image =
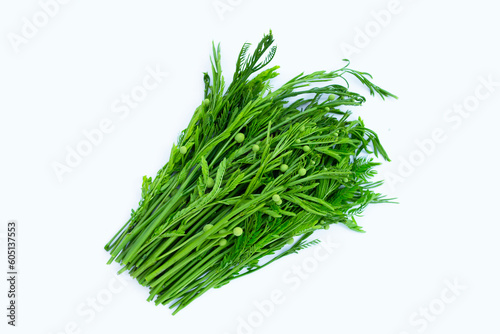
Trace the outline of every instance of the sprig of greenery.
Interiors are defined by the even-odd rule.
[[[352,76],[368,88],[371,95],[377,95],[383,98],[396,96],[373,84],[368,73],[353,70],[346,65],[337,71],[320,71],[296,76],[274,91],[269,82],[278,75],[277,66],[264,70],[276,53],[273,35],[269,32],[250,55],[250,43],[243,44],[231,84],[226,89],[221,67],[220,46],[213,46],[211,76],[204,72],[204,100],[195,111],[191,121],[172,148],[169,160],[153,179],[144,176],[141,201],[129,220],[104,248],[112,254],[109,263],[116,261],[123,266],[120,272],[127,271],[143,285],[150,288],[150,300],[175,308],[174,314],[210,289],[222,286],[234,279],[261,269],[284,256],[295,253],[318,242],[307,238],[318,229],[327,229],[330,224],[343,224],[354,231],[363,231],[354,219],[371,203],[386,203],[392,201],[373,190],[382,183],[371,181],[377,165],[372,156],[389,159],[375,132],[365,127],[361,119],[350,120],[351,111],[343,111],[345,107],[362,105],[366,99],[349,88],[347,77]]]

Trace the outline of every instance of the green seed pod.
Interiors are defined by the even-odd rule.
[[[302,125],[299,130],[302,132],[306,131],[305,130],[305,127],[306,126]]]
[[[280,199],[279,201],[275,202],[279,207],[282,203],[282,200]]]
[[[209,177],[207,180],[206,184],[207,188],[212,188],[214,186],[214,182],[215,183],[213,178]]]
[[[242,228],[238,227],[236,227],[233,229],[233,233],[235,236],[239,236],[243,234],[243,232]]]
[[[184,155],[185,154],[187,153],[187,148],[185,146],[181,146],[179,150],[180,153]]]
[[[213,226],[212,224],[207,224],[203,227],[203,231],[205,231],[205,232],[211,229]]]
[[[298,172],[299,176],[303,176],[306,175],[307,171],[305,168],[300,168]]]
[[[256,144],[252,146],[252,151],[255,152],[255,153],[259,151],[260,149],[259,145]]]
[[[276,194],[272,196],[272,200],[275,202],[277,202],[281,200],[280,196],[277,194]]]
[[[286,172],[288,169],[288,165],[284,164],[283,163],[280,167],[280,171],[282,172]]]
[[[227,231],[228,230],[222,229],[217,233],[221,234],[225,234]]]
[[[223,247],[224,246],[227,244],[227,240],[226,239],[223,239],[219,240],[219,246]]]
[[[235,137],[235,141],[239,143],[243,142],[245,138],[245,135],[242,133],[238,133]]]
[[[325,225],[324,228],[324,230],[329,230],[330,226],[331,225]]]
[[[346,183],[348,182],[348,179],[347,178],[343,178],[343,182]]]
[[[307,145],[303,147],[304,152],[307,152],[305,153],[310,152],[310,150],[311,150],[309,146],[307,146]]]
[[[301,143],[301,139],[300,138],[296,140],[296,143],[299,144]]]
[[[335,94],[331,94],[328,96],[328,100],[335,100],[336,98]]]
[[[328,112],[330,111],[330,108],[329,107],[325,107],[325,111]]]
[[[208,106],[208,105],[210,102],[211,101],[207,98],[203,100],[203,104],[204,106]]]
[[[291,239],[288,239],[286,243],[289,245],[292,245],[294,243],[294,239],[293,238],[289,238]]]

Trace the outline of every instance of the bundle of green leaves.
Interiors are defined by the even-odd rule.
[[[352,120],[346,107],[363,105],[365,97],[349,90],[346,76],[355,78],[368,88],[371,95],[377,94],[382,98],[395,96],[373,84],[369,74],[353,70],[347,66],[335,71],[322,71],[298,75],[277,89],[271,89],[270,80],[277,76],[278,66],[263,70],[271,61],[277,50],[270,32],[258,44],[252,54],[249,43],[243,44],[232,81],[226,90],[221,68],[220,47],[213,47],[212,74],[204,73],[204,99],[195,112],[189,124],[172,148],[169,160],[154,179],[144,177],[141,201],[129,220],[104,248],[112,255],[108,263],[115,261],[123,266],[119,273],[127,271],[141,284],[150,288],[149,300],[175,308],[174,314],[211,288],[218,288],[232,280],[260,269],[274,261],[318,242],[308,240],[316,229],[328,229],[330,224],[344,224],[354,231],[362,231],[355,219],[368,204],[388,202],[387,198],[372,190],[382,183],[371,181],[375,173],[373,156],[389,159],[375,132],[365,127],[361,119]]]

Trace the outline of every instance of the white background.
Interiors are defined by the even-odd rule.
[[[500,97],[499,5],[491,0],[461,1],[402,0],[393,8],[388,1],[299,1],[273,2],[260,0],[184,1],[70,1],[17,47],[11,42],[13,34],[21,36],[23,27],[42,11],[38,0],[2,1],[0,5],[0,113],[0,176],[1,268],[5,268],[5,227],[8,219],[18,219],[20,232],[18,328],[5,325],[6,281],[0,280],[1,332],[14,333],[299,333],[387,334],[440,333],[499,333],[500,294],[498,192],[498,133]],[[202,72],[208,70],[212,39],[222,44],[223,66],[229,82],[238,50],[245,41],[256,43],[271,28],[279,48],[273,64],[281,65],[280,83],[302,72],[342,67],[342,58],[350,57],[353,68],[371,72],[376,83],[399,96],[399,100],[370,99],[359,111],[368,126],[378,132],[393,161],[380,167],[380,176],[390,180],[381,191],[398,198],[400,204],[371,206],[358,221],[368,232],[361,235],[339,226],[317,234],[324,241],[333,240],[336,245],[332,255],[318,257],[312,248],[203,296],[172,318],[169,309],[146,302],[148,291],[133,281],[116,282],[117,265],[105,266],[108,256],[102,247],[125,221],[139,200],[142,175],[153,175],[167,161],[170,147],[202,99]],[[69,147],[74,148],[86,138],[81,132],[97,128],[104,118],[113,121],[113,129],[60,183],[52,167],[55,162],[64,163]],[[170,73],[126,118],[112,112],[113,103],[142,83],[149,66]],[[266,304],[273,292],[284,296],[264,313],[254,303]],[[372,12],[394,9],[382,28]],[[435,131],[441,131],[439,142],[429,143]],[[351,55],[342,50],[348,44],[358,49]],[[489,91],[480,78],[496,82]],[[302,278],[289,271],[302,267]],[[465,111],[462,117],[455,111],[466,103]],[[449,285],[458,284],[458,289],[450,290]],[[370,33],[363,41],[362,30]]]

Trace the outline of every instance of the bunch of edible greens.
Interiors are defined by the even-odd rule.
[[[352,230],[361,231],[354,218],[370,203],[389,202],[387,198],[373,191],[381,182],[369,181],[375,175],[373,155],[389,160],[376,133],[365,127],[361,119],[350,119],[350,112],[344,110],[346,106],[361,106],[366,98],[350,90],[345,76],[356,78],[374,95],[396,97],[370,82],[370,74],[353,70],[347,66],[335,71],[321,71],[296,76],[281,87],[273,90],[269,82],[278,75],[278,66],[262,70],[273,58],[277,50],[270,32],[258,44],[253,53],[249,53],[250,43],[243,44],[232,81],[226,90],[221,68],[220,47],[213,47],[212,74],[204,73],[205,88],[203,101],[195,111],[191,121],[172,148],[169,160],[154,179],[144,177],[141,201],[129,220],[104,248],[112,255],[108,263],[115,261],[123,266],[120,272],[128,271],[141,284],[150,288],[149,300],[175,308],[174,314],[210,289],[219,287],[234,279],[258,270],[282,257],[314,244],[318,240],[308,241],[308,237],[317,229],[328,229],[330,224],[344,224]]]

